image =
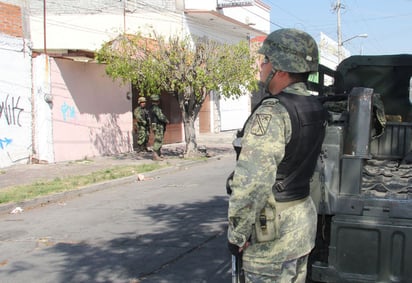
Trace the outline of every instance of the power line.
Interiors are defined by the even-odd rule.
[[[265,21],[266,21],[272,25],[274,25],[280,28],[282,28],[282,26],[281,26],[276,23],[272,22],[270,17],[272,16],[269,16],[269,20],[258,14],[245,7],[241,7],[241,8],[254,15],[264,20]]]
[[[153,16],[146,11],[151,11],[160,15],[166,13],[167,17],[162,18],[163,21],[178,25],[182,23],[182,17],[181,12],[146,3],[135,1],[137,2],[130,4],[129,2],[127,8],[133,10],[127,14],[127,18],[142,19],[153,20]],[[81,17],[79,14],[78,19],[79,24],[75,24],[71,21],[59,20],[58,16],[52,18],[48,16],[47,24],[84,32],[90,32],[96,34],[107,34],[109,31],[82,25],[81,21]],[[200,23],[189,18],[190,17],[184,17],[187,24],[195,24],[198,30],[204,34],[218,39],[225,42],[226,36],[219,36],[219,33],[214,33],[210,26],[210,25]],[[85,11],[94,14],[108,13],[102,11],[112,11],[117,8],[119,15],[123,14],[124,6],[122,5],[107,5],[101,8],[93,9],[85,8]],[[64,7],[73,7],[59,2],[60,8],[54,11],[54,13],[61,11],[60,16],[63,15],[69,16],[73,14],[67,14],[61,13],[65,11]],[[37,22],[42,22],[43,18],[40,16],[32,16],[32,19]],[[142,13],[136,13],[136,11],[141,9],[144,7],[145,11]],[[48,1],[52,4],[56,5],[59,3],[52,1]],[[84,7],[76,6],[75,9],[81,9]],[[120,34],[121,27],[119,24],[118,31]],[[113,31],[113,35],[117,34],[117,32]],[[75,21],[75,17],[71,20]]]

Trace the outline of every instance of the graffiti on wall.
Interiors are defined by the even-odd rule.
[[[0,120],[3,120],[2,119],[6,121],[7,125],[16,125],[20,127],[22,126],[20,122],[20,116],[24,109],[19,106],[20,100],[20,96],[16,98],[17,97],[10,97],[10,95],[7,95],[6,98],[0,101]]]
[[[2,150],[12,142],[12,139],[6,137],[2,139],[0,139],[0,150]]]
[[[61,111],[63,116],[63,120],[65,121],[68,119],[66,118],[75,119],[75,107],[73,106],[69,106],[65,101],[61,107]]]
[[[25,162],[29,158],[31,141],[31,128],[30,130],[31,122],[30,117],[26,111],[30,112],[29,98],[28,100],[25,95],[9,93],[6,91],[0,93],[0,167],[5,167],[17,162]]]
[[[32,89],[34,85],[32,81],[34,75],[32,72],[32,51],[29,47],[30,43],[22,38],[21,35],[10,36],[0,33],[0,68],[3,72],[0,82],[0,169],[16,163],[27,163],[30,157],[33,140],[32,122],[33,118],[32,108],[34,104],[32,97]],[[21,15],[14,14],[9,16],[15,20],[9,23],[9,28],[12,29],[22,24]]]

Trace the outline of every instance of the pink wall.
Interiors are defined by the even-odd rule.
[[[132,102],[125,97],[130,88],[130,85],[122,85],[118,82],[115,82],[105,74],[104,65],[89,63],[77,62],[70,60],[55,58],[51,64],[51,93],[53,97],[53,141],[55,162],[82,159],[89,157],[107,155],[132,151]]]

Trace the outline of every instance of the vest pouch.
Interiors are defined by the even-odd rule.
[[[261,211],[259,216],[256,220],[255,226],[256,238],[256,242],[260,243],[263,242],[273,241],[278,237],[277,232],[279,231],[275,228],[277,227],[276,222],[276,212],[274,208],[268,205],[266,205]]]

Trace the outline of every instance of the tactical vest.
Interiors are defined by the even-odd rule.
[[[318,157],[325,134],[325,130],[328,113],[316,96],[305,96],[281,92],[277,95],[263,98],[259,104],[253,109],[251,114],[245,124],[247,124],[253,113],[262,103],[265,100],[269,98],[277,98],[289,113],[292,129],[292,133],[291,138],[285,149],[285,155],[283,159],[280,163],[277,170],[276,181],[272,188],[276,201],[281,202],[292,201],[308,197],[310,188],[309,183],[315,169]],[[241,151],[241,147],[234,145],[237,156],[237,160]],[[244,128],[236,134],[239,139],[244,136]],[[227,182],[226,189],[230,195],[231,190]]]
[[[316,96],[304,96],[282,92],[275,96],[289,113],[292,129],[292,133],[291,138],[285,149],[285,155],[283,159],[280,163],[277,170],[276,181],[272,188],[276,201],[281,202],[293,201],[307,197],[310,192],[310,179],[314,172],[325,134],[326,122],[328,117],[328,113]]]
[[[149,115],[151,123],[158,124],[159,122],[159,120],[156,114],[155,115],[155,110],[154,110],[156,106],[154,105],[152,105],[149,112]]]

